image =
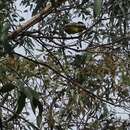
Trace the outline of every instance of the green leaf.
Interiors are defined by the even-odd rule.
[[[7,23],[2,24],[4,23],[1,23],[0,28],[0,35],[1,33],[0,38],[0,40],[3,44],[6,40],[7,41],[8,32],[9,28],[9,23],[5,22]]]
[[[43,107],[40,101],[34,97],[32,98],[34,99],[30,100],[32,109],[34,113],[34,115],[35,113],[36,115],[35,110],[38,106],[39,112],[39,114],[42,114],[43,110]]]
[[[27,98],[31,99],[32,97],[32,95],[29,87],[21,87],[20,90],[22,92],[26,95]]]
[[[92,54],[88,53],[83,53],[85,54],[79,55],[80,54],[75,55],[74,61],[71,63],[73,66],[77,67],[77,68],[82,66],[82,65],[86,63],[86,61],[88,61],[92,58]]]
[[[122,82],[127,85],[130,85],[130,79],[129,75],[126,75],[122,74]]]
[[[34,96],[36,99],[39,99],[39,94],[37,93],[38,92],[29,87],[25,87],[23,88],[22,86],[21,90],[26,96],[28,99],[33,100]]]
[[[100,15],[102,6],[102,0],[94,0],[94,17],[98,17]]]
[[[36,90],[33,90],[33,89],[29,87],[24,87],[26,88],[21,88],[22,92],[25,94],[28,99],[30,99],[30,103],[33,111],[35,115],[35,111],[38,106],[39,112],[39,114],[42,113],[43,109],[43,107],[40,101],[39,100],[39,95]]]
[[[37,104],[38,100],[36,98],[32,98],[34,99],[30,100],[31,106],[34,113],[34,115],[35,113],[36,115],[35,110],[38,106],[38,102]]]
[[[40,114],[39,113],[36,120],[37,122],[37,126],[40,127],[42,120],[42,115]]]
[[[16,86],[10,83],[8,83],[4,85],[3,86],[0,90],[0,93],[4,93],[9,92],[16,88]]]
[[[38,103],[39,115],[42,115],[43,110],[43,106],[41,102],[40,101],[36,102]]]
[[[26,95],[22,92],[20,92],[20,95],[18,99],[17,105],[16,114],[20,114],[25,106],[26,100]]]
[[[8,121],[9,121],[13,120],[17,118],[18,114],[20,114],[25,106],[26,100],[26,95],[22,92],[20,92],[20,94],[18,98],[16,110],[13,116],[8,119]]]

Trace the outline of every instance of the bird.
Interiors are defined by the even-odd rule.
[[[64,26],[64,31],[69,34],[74,34],[79,33],[87,29],[84,23],[80,22],[75,23],[77,22],[72,22],[74,23],[69,23]]]

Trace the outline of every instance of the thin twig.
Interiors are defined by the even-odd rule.
[[[39,128],[24,118],[16,113],[13,113],[15,112],[6,107],[2,105],[0,105],[1,108],[5,109],[10,112],[16,115],[17,115],[17,117],[23,120],[29,124],[31,126],[37,130],[41,130]],[[5,123],[7,122],[2,122]]]
[[[23,55],[19,54],[15,52],[13,53],[20,57],[24,57],[23,58],[35,63],[38,64],[42,65],[48,68],[53,71],[53,72],[57,74],[68,81],[69,82],[73,84],[75,86],[72,86],[74,90],[75,88],[76,87],[83,90],[84,91],[92,97],[100,100],[101,101],[105,102],[116,107],[120,107],[120,105],[115,105],[117,104],[108,101],[104,99],[103,98],[96,95],[91,92],[78,83],[78,82],[70,77],[67,77],[60,73],[52,67],[47,64],[46,63],[37,61],[29,58]]]

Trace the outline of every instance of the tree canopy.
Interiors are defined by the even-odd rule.
[[[130,125],[129,119],[130,109],[130,41],[129,43],[130,36],[129,29],[130,19],[130,0],[49,0],[1,0],[0,3],[0,129],[3,130],[81,130],[126,130]]]

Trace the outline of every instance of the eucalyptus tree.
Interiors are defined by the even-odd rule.
[[[129,43],[130,35],[129,31],[130,1],[128,0],[49,0],[2,0],[0,3],[0,100],[0,128],[4,130],[39,130],[43,129],[48,130],[115,130],[126,130],[129,126],[129,115],[130,109],[129,105],[130,97],[129,89],[130,81],[130,47]]]

